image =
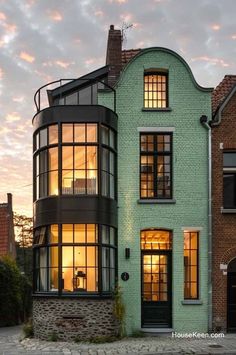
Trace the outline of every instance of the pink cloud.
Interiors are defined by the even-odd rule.
[[[226,67],[231,66],[222,59],[218,58],[213,58],[206,56],[199,56],[201,57],[196,57],[191,59],[191,61],[204,61],[209,63],[213,65],[217,65],[216,64],[223,66],[221,67]]]
[[[104,16],[104,12],[101,10],[99,10],[94,13],[95,15],[95,16],[99,17],[103,17]]]
[[[6,19],[6,15],[2,12],[0,12],[0,19],[1,21],[5,21]]]
[[[33,63],[35,61],[35,57],[24,51],[23,50],[20,54],[20,58],[25,61],[29,63]]]
[[[17,112],[13,112],[8,114],[7,113],[6,120],[8,122],[13,122],[18,121],[22,118],[21,117]]]
[[[61,13],[59,11],[55,10],[51,10],[50,12],[49,10],[49,16],[51,20],[52,18],[52,20],[57,22],[62,21],[63,17]]]
[[[221,29],[221,26],[218,24],[214,24],[210,27],[215,31],[217,31]]]
[[[57,60],[56,62],[55,60],[55,64],[65,69],[67,68],[72,64],[74,64],[74,62],[66,62],[61,60]]]

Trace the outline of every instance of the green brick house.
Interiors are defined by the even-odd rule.
[[[34,270],[33,317],[36,336],[46,339],[53,330],[61,339],[88,338],[115,334],[118,326],[113,314],[114,303],[113,292],[117,281],[120,286],[125,307],[125,326],[127,334],[140,330],[146,331],[207,332],[211,323],[211,294],[208,252],[211,240],[209,217],[208,174],[208,146],[209,132],[201,122],[211,116],[211,89],[199,87],[187,63],[176,53],[168,49],[156,47],[136,50],[122,50],[121,31],[111,26],[109,31],[106,62],[105,66],[63,85],[60,79],[57,88],[48,90],[49,107],[43,109],[40,102],[41,88],[35,95],[37,112],[33,119],[34,135]]]
[[[116,110],[118,117],[118,266],[119,282],[122,288],[124,302],[126,306],[126,324],[128,333],[141,328],[153,329],[170,328],[178,332],[200,331],[204,332],[208,330],[208,152],[208,132],[200,123],[200,116],[205,115],[211,117],[211,89],[202,87],[198,85],[187,63],[177,53],[165,48],[154,47],[141,50],[122,51],[122,58],[124,67],[114,87],[116,91]],[[99,94],[99,104],[109,105],[111,93]],[[124,271],[130,275],[127,281],[120,280],[120,276]]]

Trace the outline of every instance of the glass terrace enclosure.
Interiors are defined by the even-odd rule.
[[[47,295],[54,294],[67,296],[84,295],[110,295],[114,288],[116,275],[117,219],[116,184],[116,146],[117,116],[112,110],[96,104],[97,100],[92,99],[91,104],[81,105],[80,101],[68,102],[60,94],[60,101],[57,97],[49,100],[50,106],[38,112],[33,118],[34,134],[33,139],[34,199],[34,294]],[[74,97],[81,97],[78,87],[74,92]],[[87,86],[87,91],[94,95],[94,91]],[[64,96],[69,95],[64,87],[65,92]]]

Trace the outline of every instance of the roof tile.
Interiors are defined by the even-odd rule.
[[[233,88],[236,84],[236,75],[225,75],[225,77],[224,78],[214,90],[212,93],[212,111],[213,115],[215,114],[217,110],[223,102]]]

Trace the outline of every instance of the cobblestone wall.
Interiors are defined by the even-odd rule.
[[[43,339],[48,339],[51,333],[55,333],[60,340],[74,340],[76,337],[84,340],[95,337],[115,335],[117,331],[117,323],[113,313],[113,308],[114,300],[80,299],[69,299],[35,298],[33,301],[33,315],[34,331],[35,337]]]

